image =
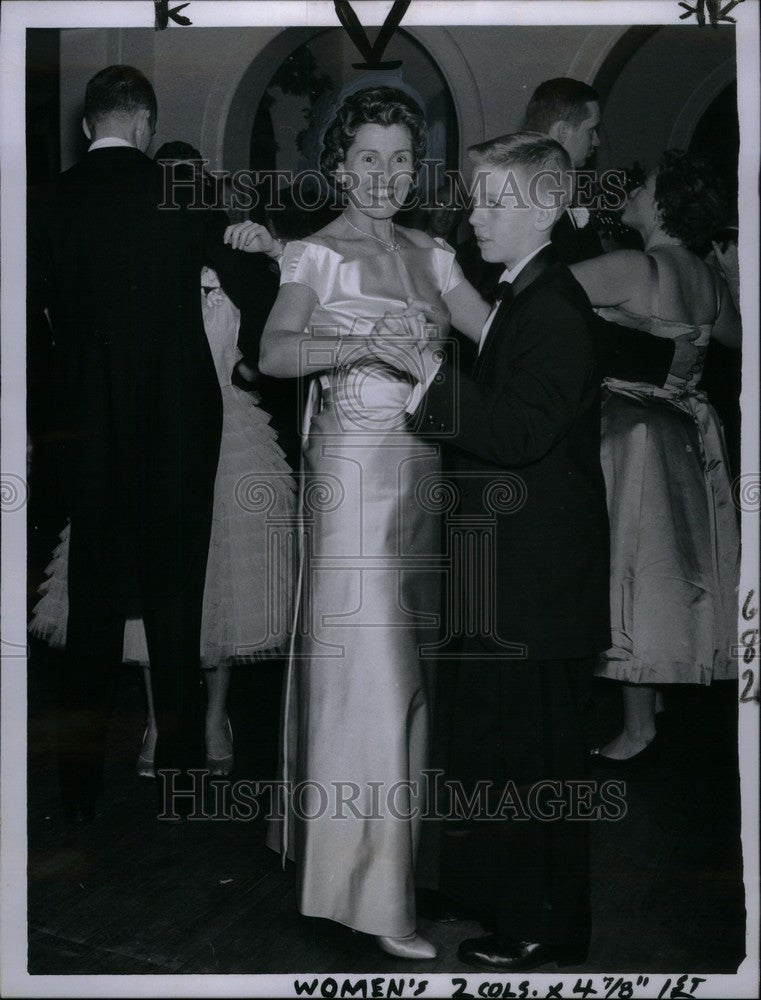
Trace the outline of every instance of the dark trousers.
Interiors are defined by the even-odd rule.
[[[101,793],[108,727],[121,666],[125,616],[106,595],[103,579],[84,545],[80,545],[76,523],[72,522],[68,573],[69,611],[66,648],[59,684],[58,769],[64,809],[92,800]],[[156,749],[156,767],[182,770],[204,766],[203,706],[199,656],[204,567],[198,565],[160,609],[143,612],[151,669],[151,679],[159,738]],[[178,776],[177,788],[185,787],[188,780]],[[161,794],[161,782],[156,789]]]
[[[580,723],[594,665],[592,660],[507,661],[479,659],[479,646],[468,642],[460,668],[456,691],[449,779],[459,783],[465,796],[473,796],[479,782],[489,782],[486,800],[492,813],[507,800],[502,793],[509,788],[511,801],[503,819],[473,818],[445,823],[442,853],[441,887],[444,892],[493,921],[502,937],[539,941],[554,949],[583,951],[588,947],[591,927],[588,834],[588,822],[558,818],[569,805],[568,780],[584,778],[587,751]]]

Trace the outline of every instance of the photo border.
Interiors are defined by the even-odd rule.
[[[5,0],[0,25],[0,135],[2,284],[0,290],[0,323],[2,331],[2,435],[0,459],[2,474],[2,760],[0,773],[3,830],[1,863],[0,941],[1,992],[7,996],[239,996],[294,996],[293,974],[271,975],[28,976],[25,966],[27,953],[26,814],[26,550],[25,305],[25,30],[37,27],[153,27],[154,4],[145,0],[94,2]],[[743,553],[739,606],[756,610],[754,619],[740,619],[738,631],[758,626],[759,590],[759,203],[757,191],[760,144],[759,137],[759,3],[743,1],[731,11],[736,21],[738,102],[740,124],[739,203],[739,244],[742,319],[748,337],[743,349],[742,412],[742,483],[736,484],[741,498]],[[679,21],[677,0],[520,0],[491,0],[463,3],[414,0],[401,25],[576,25],[695,24],[694,19]],[[736,975],[708,975],[695,996],[714,997],[757,996],[759,964],[759,660],[757,644],[752,662],[740,663],[740,671],[752,669],[753,682],[738,706],[744,878],[746,897],[746,958]],[[193,0],[185,10],[195,28],[227,26],[339,26],[332,0],[273,2],[266,0]],[[580,976],[605,995],[602,973],[517,974],[539,991],[562,981],[569,989]],[[354,0],[353,6],[364,25],[382,24],[391,3]],[[424,996],[452,996],[452,977],[446,974],[414,976],[429,983]],[[631,996],[654,997],[667,976],[659,973]],[[472,972],[466,975],[469,987],[506,978]],[[369,973],[367,979],[403,978]],[[188,30],[170,22],[168,31]],[[644,972],[618,976],[634,980]],[[746,686],[741,676],[738,693]]]

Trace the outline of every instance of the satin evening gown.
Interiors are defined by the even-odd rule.
[[[427,758],[429,727],[429,685],[438,626],[441,561],[440,526],[435,499],[440,467],[438,446],[416,437],[404,420],[412,382],[375,362],[331,370],[312,381],[303,429],[299,590],[298,609],[284,693],[281,768],[288,789],[281,821],[269,825],[268,844],[297,862],[299,907],[305,915],[330,919],[372,935],[404,936],[415,931],[414,870],[424,796],[420,782]],[[446,311],[440,297],[463,279],[452,249],[440,240],[435,248],[410,247],[351,260],[317,243],[290,242],[281,264],[281,281],[307,284],[319,297],[308,327],[314,334],[366,335],[378,317],[405,309],[409,298],[424,300]],[[304,352],[309,352],[309,331],[305,333]]]
[[[611,648],[601,655],[598,675],[632,683],[703,683],[737,677],[736,651],[739,572],[739,528],[733,501],[724,439],[719,419],[703,393],[694,389],[702,372],[696,367],[688,381],[659,388],[646,384],[606,379],[603,392],[601,458],[605,477],[611,532]],[[651,316],[638,315],[618,307],[597,310],[604,318],[660,336],[673,338],[698,329],[697,346],[707,346],[713,323],[698,327],[658,317],[657,255],[652,255],[656,277]]]

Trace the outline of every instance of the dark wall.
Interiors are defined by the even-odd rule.
[[[60,172],[60,31],[56,29],[28,29],[26,40],[26,104],[27,170],[28,184],[33,185],[49,180]]]

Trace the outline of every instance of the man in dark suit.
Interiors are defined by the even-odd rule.
[[[511,787],[520,798],[526,815],[516,819],[510,809],[497,820],[474,816],[463,836],[444,838],[441,889],[494,924],[495,932],[460,944],[460,960],[503,971],[532,968],[551,960],[571,964],[585,959],[590,932],[587,824],[557,817],[572,810],[572,786],[567,783],[584,776],[586,752],[581,730],[580,701],[592,673],[595,655],[609,646],[609,532],[599,451],[599,381],[591,330],[594,317],[586,295],[552,248],[550,235],[563,207],[547,207],[546,194],[531,198],[531,178],[549,170],[566,179],[571,166],[566,152],[552,139],[521,132],[471,150],[485,181],[485,204],[477,204],[470,216],[484,259],[502,265],[502,293],[485,324],[476,364],[470,376],[424,351],[426,392],[418,418],[421,432],[447,440],[457,460],[449,475],[460,491],[457,518],[473,528],[489,525],[493,535],[475,551],[479,616],[470,618],[468,605],[460,609],[461,620],[484,620],[484,608],[493,608],[493,621],[465,640],[458,681],[449,778],[459,783],[466,799],[487,781],[489,809]],[[538,816],[550,806],[557,801],[552,822]],[[512,198],[518,183],[525,205]]]
[[[156,752],[157,769],[202,766],[204,758],[199,659],[201,608],[221,426],[221,396],[202,322],[199,280],[207,232],[203,213],[162,210],[162,171],[145,154],[155,130],[157,98],[149,81],[132,66],[109,66],[87,83],[83,128],[92,143],[85,158],[62,175],[29,214],[29,304],[32,312],[47,309],[51,317],[59,377],[56,386],[63,437],[61,469],[71,521],[68,579],[69,612],[66,649],[60,687],[59,770],[64,812],[81,821],[92,817],[102,780],[107,724],[121,655],[125,618],[144,618],[159,736]]]
[[[599,145],[599,129],[601,122],[599,95],[593,87],[574,79],[561,77],[542,82],[535,90],[527,106],[522,129],[548,134],[563,146],[570,158],[575,172],[586,165]],[[559,218],[552,233],[552,242],[561,260],[569,265],[578,261],[600,255],[604,250],[595,229],[589,225],[589,213],[569,205]]]

